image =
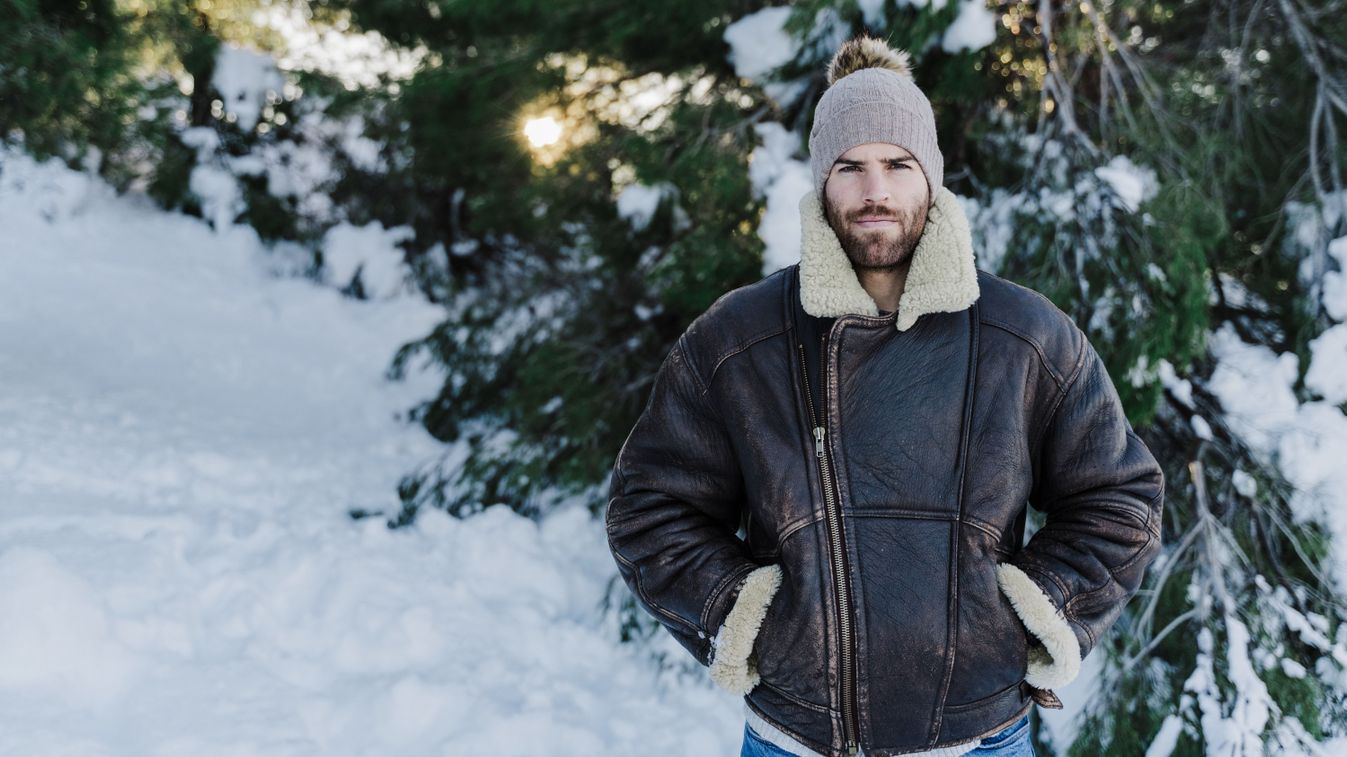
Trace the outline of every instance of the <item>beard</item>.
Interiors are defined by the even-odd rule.
[[[890,207],[872,207],[859,210],[842,219],[838,211],[825,198],[824,205],[825,217],[837,236],[842,247],[855,269],[893,271],[909,263],[922,236],[928,215],[926,208],[920,205],[905,212]],[[889,237],[889,228],[868,230],[854,226],[855,220],[863,216],[877,216],[897,219],[897,237]]]

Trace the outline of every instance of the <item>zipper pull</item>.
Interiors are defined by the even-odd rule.
[[[857,746],[856,742],[852,741],[848,741],[846,745],[845,753],[848,755],[855,755],[857,750]]]
[[[824,457],[824,439],[825,431],[824,427],[818,426],[813,429],[813,433],[816,441],[816,456],[820,458]]]

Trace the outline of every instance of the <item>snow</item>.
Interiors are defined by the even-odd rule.
[[[216,57],[215,68],[211,84],[221,94],[225,113],[236,118],[238,126],[246,132],[254,128],[269,97],[276,97],[283,91],[284,81],[271,56],[223,43]]]
[[[365,140],[350,133],[361,126],[358,116],[342,122],[327,118],[321,112],[322,103],[308,102],[304,107],[315,109],[301,114],[295,127],[296,139],[259,145],[255,154],[264,162],[267,179],[267,190],[271,195],[282,198],[292,196],[298,199],[297,213],[300,217],[321,221],[333,220],[333,203],[325,190],[339,179],[331,151],[323,145],[333,138],[346,150],[356,150],[355,154],[347,153],[357,167],[370,167],[365,161],[372,160],[375,168],[383,166],[377,157],[371,158]]]
[[[365,128],[364,119],[357,115],[341,123],[341,143],[343,151],[355,167],[366,172],[377,172],[386,171],[388,167],[381,153],[381,144],[364,136]]]
[[[862,13],[863,19],[866,26],[873,29],[877,29],[884,28],[886,21],[885,10],[886,0],[858,0],[857,4]]]
[[[1058,752],[1065,753],[1067,748],[1077,737],[1082,721],[1092,697],[1096,696],[1100,688],[1100,683],[1106,656],[1096,651],[1082,659],[1080,672],[1070,683],[1054,690],[1063,705],[1062,709],[1037,708],[1042,726],[1042,733],[1049,743],[1056,746]],[[1031,534],[1026,530],[1025,539],[1031,538]]]
[[[942,49],[949,53],[957,53],[965,51],[977,51],[993,43],[996,38],[998,16],[986,7],[984,0],[963,0],[959,8],[959,12],[953,23],[946,29],[941,42]]]
[[[1347,587],[1347,487],[1347,470],[1341,463],[1347,459],[1347,417],[1338,406],[1347,399],[1347,324],[1334,324],[1310,342],[1310,361],[1305,374],[1305,387],[1314,397],[1302,403],[1294,391],[1300,360],[1294,352],[1277,354],[1267,346],[1248,344],[1227,323],[1211,334],[1209,350],[1218,363],[1207,385],[1220,402],[1231,427],[1266,463],[1277,466],[1292,488],[1290,506],[1297,521],[1315,521],[1325,525],[1335,546],[1330,558],[1333,579],[1338,587]],[[1307,260],[1322,237],[1319,215],[1292,207],[1288,249]],[[1347,294],[1325,287],[1320,295],[1325,313],[1347,312]],[[1336,240],[1328,243],[1329,255],[1342,267],[1347,247]],[[1254,493],[1255,481],[1237,473],[1234,482],[1240,493]],[[1239,297],[1242,289],[1227,285],[1227,290]]]
[[[1209,350],[1219,362],[1208,381],[1208,387],[1220,400],[1231,428],[1256,450],[1268,455],[1273,451],[1277,440],[1295,425],[1298,404],[1292,388],[1297,377],[1299,361],[1294,353],[1277,354],[1265,346],[1248,344],[1242,341],[1229,324],[1224,324],[1209,337]]]
[[[911,7],[920,8],[929,7],[933,10],[939,10],[944,8],[948,0],[895,0],[895,4],[899,7]]]
[[[1297,520],[1315,520],[1327,526],[1335,544],[1347,544],[1347,471],[1340,462],[1347,459],[1347,418],[1332,400],[1299,402],[1293,391],[1299,361],[1294,353],[1276,354],[1266,346],[1244,343],[1227,323],[1210,336],[1211,355],[1219,361],[1208,384],[1221,403],[1231,428],[1266,462],[1277,465],[1293,488],[1290,505]],[[1325,376],[1318,366],[1324,360],[1331,369],[1342,364],[1345,355],[1327,350],[1321,344],[1314,351],[1308,375]],[[1333,555],[1334,576],[1339,586],[1347,586],[1347,550],[1338,548]]]
[[[1225,619],[1228,637],[1226,652],[1228,663],[1227,674],[1235,695],[1235,703],[1229,719],[1238,720],[1248,741],[1257,744],[1256,752],[1261,752],[1262,746],[1261,736],[1275,706],[1263,680],[1255,672],[1249,655],[1250,635],[1247,627],[1232,614],[1226,614]],[[1208,743],[1208,749],[1217,753],[1225,753],[1218,740],[1212,739]],[[1210,739],[1210,734],[1204,731],[1204,735]]]
[[[1252,498],[1257,492],[1257,481],[1249,474],[1246,471],[1236,468],[1232,475],[1232,483],[1238,493],[1242,496]]]
[[[1337,262],[1338,270],[1326,272],[1324,278],[1323,304],[1327,313],[1336,321],[1347,321],[1347,235],[1328,243],[1327,253]]]
[[[1168,757],[1173,751],[1177,744],[1177,740],[1183,729],[1183,721],[1180,717],[1172,715],[1165,718],[1158,733],[1147,750],[1145,757]]]
[[[601,525],[581,506],[565,507],[539,525],[498,505],[464,521],[429,510],[411,527],[390,532],[380,517],[352,521],[349,508],[395,512],[397,481],[417,464],[447,451],[417,425],[400,421],[408,408],[436,393],[442,377],[413,365],[405,382],[389,383],[383,374],[397,347],[434,329],[444,312],[411,293],[358,302],[317,281],[275,275],[304,251],[263,245],[252,230],[159,211],[144,196],[117,196],[101,181],[11,152],[0,152],[0,222],[6,230],[0,303],[0,583],[0,755],[145,755],[634,754],[724,755],[736,751],[743,728],[737,698],[712,688],[704,673],[678,678],[651,661],[651,651],[687,657],[666,633],[644,646],[618,643],[617,619],[600,608],[616,573]],[[397,271],[396,230],[346,229],[384,274]]]
[[[1173,395],[1175,399],[1190,409],[1195,408],[1192,396],[1192,385],[1189,379],[1179,378],[1173,366],[1167,359],[1161,358],[1157,364],[1157,373],[1163,387]]]
[[[818,8],[803,40],[797,39],[786,30],[785,26],[793,11],[788,5],[764,8],[742,17],[727,26],[722,36],[730,50],[727,58],[734,66],[737,75],[761,87],[769,99],[781,110],[791,108],[810,87],[812,77],[807,74],[791,79],[781,79],[776,69],[805,57],[827,62],[841,44],[851,37],[851,23],[832,6]]]
[[[301,91],[295,83],[289,81],[270,55],[223,45],[217,55],[214,85],[223,92],[225,113],[246,131],[254,128],[262,116],[279,120],[284,116],[271,114],[270,107],[284,99],[294,101],[292,137],[279,141],[263,141],[242,155],[223,150],[220,135],[213,127],[189,127],[179,133],[182,143],[197,150],[197,163],[190,176],[189,189],[199,198],[204,214],[218,230],[228,228],[246,207],[238,176],[265,176],[267,192],[278,198],[294,198],[296,215],[300,225],[324,226],[338,220],[329,192],[341,176],[333,157],[337,149],[359,170],[377,172],[389,169],[379,143],[365,136],[365,119],[357,113],[341,119],[329,118],[323,111],[328,101],[316,96],[300,99]],[[341,35],[330,29],[323,38],[329,42]],[[270,6],[269,14],[282,12],[280,6]],[[295,46],[304,40],[289,40]]]
[[[1012,193],[1000,188],[994,188],[980,200],[972,198],[961,198],[961,203],[969,222],[978,267],[993,273],[998,272],[1016,240],[1016,214],[1023,205],[1021,201],[1022,194]]]
[[[1208,422],[1202,416],[1194,414],[1190,419],[1192,427],[1196,436],[1201,439],[1210,441],[1214,438],[1212,430]]]
[[[761,86],[770,98],[783,108],[795,102],[808,86],[807,78],[775,82],[771,76],[777,69],[800,58],[801,50],[807,46],[826,61],[840,44],[851,36],[849,26],[832,7],[821,8],[817,14],[808,39],[803,42],[795,38],[784,28],[793,11],[790,6],[776,6],[761,9],[738,19],[726,27],[723,38],[730,49],[728,59],[734,66],[737,75]],[[997,15],[986,8],[982,0],[963,0],[956,18],[938,39],[945,52],[977,51],[996,41]],[[884,29],[888,24],[883,0],[859,0],[857,4],[865,24],[870,29]],[[898,6],[929,7],[935,10],[943,8],[947,0],[899,0]]]
[[[1226,613],[1223,618],[1228,636],[1228,646],[1223,650],[1215,649],[1213,632],[1210,627],[1201,628],[1198,634],[1199,653],[1194,671],[1185,682],[1182,709],[1187,711],[1189,702],[1195,702],[1199,710],[1202,735],[1208,754],[1251,756],[1264,754],[1263,733],[1274,705],[1263,681],[1255,673],[1249,660],[1249,633],[1246,626],[1232,614]],[[1216,678],[1214,656],[1223,653],[1227,660],[1226,674],[1231,682],[1228,692],[1222,689]],[[1227,704],[1225,697],[1227,693],[1235,701]]]
[[[213,165],[203,164],[193,168],[189,180],[189,190],[199,198],[203,215],[217,229],[228,229],[244,210],[245,205],[242,193],[234,174],[227,170]]]
[[[1115,155],[1108,164],[1095,169],[1095,174],[1109,184],[1124,208],[1130,212],[1136,212],[1141,204],[1155,196],[1159,188],[1155,172],[1148,168],[1139,167],[1124,155]]]
[[[750,180],[756,195],[765,199],[765,209],[757,231],[765,246],[763,258],[763,274],[767,275],[781,268],[792,265],[800,260],[802,227],[799,212],[799,204],[804,195],[814,191],[812,173],[808,163],[793,157],[800,143],[799,137],[775,121],[755,124],[755,131],[761,143],[750,155]]]
[[[1282,658],[1279,662],[1284,674],[1290,678],[1297,679],[1304,678],[1307,672],[1305,667],[1298,662],[1289,658]]]
[[[180,132],[179,137],[183,144],[196,149],[198,162],[204,160],[215,153],[220,145],[219,133],[213,128],[201,126],[186,128]]]
[[[722,36],[730,51],[726,58],[733,65],[738,76],[762,87],[765,94],[780,108],[788,108],[800,98],[809,86],[808,76],[779,81],[773,76],[776,69],[797,59],[803,46],[784,27],[793,10],[788,5],[764,8],[740,18],[727,26]],[[830,8],[822,8],[816,16],[815,32],[825,34],[832,28],[830,22],[835,12]]]
[[[1319,203],[1291,201],[1286,203],[1283,211],[1289,229],[1283,241],[1283,253],[1293,259],[1299,258],[1298,278],[1307,291],[1313,292],[1312,284],[1320,275],[1325,289],[1320,294],[1322,304],[1335,321],[1347,321],[1347,294],[1344,276],[1347,271],[1347,237],[1341,237],[1343,225],[1347,220],[1347,190],[1325,193]],[[1330,260],[1336,262],[1337,270],[1333,271],[1328,265]]]
[[[1313,400],[1299,407],[1295,424],[1281,437],[1277,453],[1282,472],[1295,488],[1291,503],[1298,518],[1318,520],[1328,526],[1336,545],[1347,544],[1347,471],[1341,463],[1347,459],[1347,418],[1337,406]],[[1339,586],[1347,586],[1347,551],[1338,547],[1333,554],[1338,565],[1337,578]]]
[[[1307,388],[1321,396],[1330,404],[1339,404],[1347,402],[1347,324],[1340,323],[1326,330],[1310,342],[1312,357],[1311,363],[1305,379]]]
[[[799,45],[784,27],[793,12],[788,5],[764,8],[740,18],[727,26],[722,36],[730,49],[727,59],[734,67],[736,75],[758,83],[763,80],[775,69],[795,59],[799,51]]]
[[[373,297],[392,297],[404,292],[414,291],[414,287],[407,275],[403,252],[398,245],[414,236],[414,230],[405,226],[386,229],[379,223],[373,222],[363,227],[355,227],[345,223],[339,224],[326,233],[322,245],[324,265],[332,282],[338,286],[345,286],[358,272],[365,295]]]
[[[93,585],[59,563],[48,551],[16,544],[0,554],[0,580],[7,589],[0,596],[0,689],[21,690],[74,699],[77,704],[87,706],[107,705],[124,693],[130,680],[141,672],[136,653],[114,638],[105,603]]]
[[[256,27],[276,32],[283,41],[282,49],[277,52],[277,67],[287,71],[304,70],[321,72],[337,79],[348,89],[360,87],[374,88],[382,85],[384,80],[394,83],[410,79],[431,53],[423,46],[408,48],[396,46],[375,31],[358,32],[350,27],[349,12],[338,13],[332,27],[315,23],[309,3],[274,0],[251,14],[251,20]]]
[[[637,231],[642,231],[648,227],[658,209],[660,203],[673,187],[669,184],[648,185],[632,183],[621,190],[616,199],[616,205],[619,216],[625,220]]]

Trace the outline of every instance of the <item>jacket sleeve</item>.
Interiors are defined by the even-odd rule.
[[[1080,346],[1072,371],[1049,414],[1042,432],[1030,504],[1046,514],[1045,522],[1022,549],[998,567],[998,582],[1026,627],[1038,641],[1030,648],[1027,683],[1043,690],[1067,684],[1078,674],[1080,662],[1112,625],[1141,584],[1145,569],[1160,551],[1164,477],[1161,467],[1128,422],[1115,388],[1100,357],[1082,333],[1072,325]]]
[[[621,448],[613,470],[605,519],[608,542],[622,578],[643,606],[703,665],[713,665],[715,653],[714,639],[739,596],[747,576],[760,567],[750,559],[746,545],[737,535],[744,501],[742,475],[727,432],[688,353],[686,333],[675,344],[657,374],[647,405]],[[775,587],[766,575],[748,584],[757,590],[755,602],[769,601]],[[739,636],[747,635],[748,653],[758,626],[752,622]],[[747,614],[762,617],[754,608],[739,608],[736,616]]]

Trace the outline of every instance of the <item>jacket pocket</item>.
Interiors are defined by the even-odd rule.
[[[1050,689],[1069,683],[1078,673],[1081,660],[1081,648],[1074,630],[1043,588],[1021,568],[1011,561],[997,566],[998,579],[1003,593],[1007,596],[1024,628],[1032,646],[1029,651],[1026,682],[1041,689]]]
[[[959,581],[958,636],[954,668],[946,701],[949,706],[972,702],[1023,681],[1027,672],[1030,640],[1010,601],[1001,590],[996,577],[996,567],[1001,556],[997,552],[966,548],[962,551]]]
[[[759,683],[753,651],[753,647],[771,602],[779,590],[781,579],[781,567],[774,564],[755,568],[743,577],[727,599],[732,603],[712,641],[709,662],[710,674],[714,682],[731,693],[745,695]]]
[[[780,564],[783,570],[781,584],[768,609],[755,640],[753,654],[760,681],[792,699],[809,704],[826,707],[828,690],[826,677],[828,647],[825,640],[823,590],[817,583],[818,570],[810,562],[809,553],[799,547],[807,541],[796,536],[783,544]]]

